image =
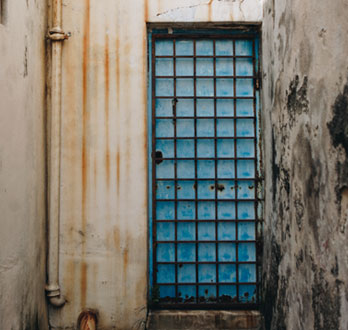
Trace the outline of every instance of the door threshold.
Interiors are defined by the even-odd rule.
[[[149,312],[146,329],[149,330],[193,330],[195,329],[204,330],[262,330],[263,319],[261,313],[255,310],[150,310]]]

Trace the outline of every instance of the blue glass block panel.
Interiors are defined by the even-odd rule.
[[[255,203],[253,202],[238,202],[238,208],[237,213],[238,219],[243,220],[251,220],[255,219]]]
[[[255,185],[254,181],[238,181],[238,199],[251,199],[255,198]]]
[[[156,143],[156,151],[162,152],[164,158],[170,158],[174,157],[174,142],[171,140],[157,140]]]
[[[173,59],[163,58],[159,58],[161,59],[156,59],[156,75],[159,76],[173,76]]]
[[[196,95],[199,96],[214,96],[214,80],[212,79],[205,79],[201,78],[203,79],[197,79],[196,82]]]
[[[234,152],[234,142],[231,138],[231,140],[225,139],[220,139],[222,140],[217,140],[217,156],[220,157],[234,157],[235,153]]]
[[[214,116],[214,100],[212,99],[198,99],[197,102],[197,117],[204,116]]]
[[[182,285],[178,286],[178,296],[184,301],[182,302],[189,303],[189,302],[193,303],[195,302],[196,292],[196,287],[193,285]]]
[[[214,178],[215,174],[215,162],[211,160],[198,160],[197,163],[197,177],[200,178]]]
[[[216,75],[219,76],[233,76],[234,72],[232,71],[234,70],[233,65],[233,61],[232,59],[222,58],[217,58],[216,61]]]
[[[175,206],[174,202],[168,201],[157,201],[156,206],[156,218],[159,220],[173,220],[175,215]]]
[[[238,178],[254,178],[255,176],[255,162],[252,160],[238,160],[237,163],[237,174]]]
[[[174,223],[163,223],[161,222],[156,224],[157,228],[156,232],[157,236],[157,240],[162,241],[168,241],[173,240],[175,239],[174,232],[175,234],[175,230]]]
[[[196,257],[196,253],[195,244],[187,243],[179,243],[177,247],[177,255],[178,261],[185,262],[191,262],[195,261]]]
[[[215,250],[215,245],[217,244],[211,243],[202,243],[198,244],[198,261],[207,262],[211,262],[216,261]]]
[[[237,119],[237,136],[240,137],[254,137],[254,120],[252,119]]]
[[[211,219],[215,219],[215,203],[213,202],[198,202],[198,219],[204,220]]]
[[[203,222],[198,224],[198,239],[202,241],[211,240],[215,240],[215,223]]]
[[[169,40],[156,40],[155,45],[155,55],[160,56],[169,56],[173,55],[173,41]]]
[[[195,197],[195,182],[193,181],[178,181],[177,184],[177,197],[180,199],[194,199]]]
[[[196,43],[196,55],[209,55],[209,56],[214,54],[213,41],[211,40],[197,40]]]
[[[173,199],[175,195],[175,188],[174,181],[158,181],[156,184],[156,198],[159,199]]]
[[[165,160],[160,163],[161,164],[156,164],[156,177],[159,178],[173,178],[174,176],[174,162],[171,160]]]
[[[237,300],[237,293],[236,286],[234,285],[220,285],[219,288],[219,295],[222,302],[227,302],[225,303],[232,302],[236,302]]]
[[[194,135],[194,120],[192,119],[177,119],[176,124],[177,133],[177,137],[193,137]]]
[[[208,285],[202,286],[204,285],[200,286],[199,287],[199,302],[214,302],[216,299],[216,286],[214,285]]]
[[[196,61],[196,75],[201,76],[213,76],[214,74],[214,60],[211,58],[205,59],[207,58],[198,58]]]
[[[218,223],[218,240],[224,241],[225,240],[235,240],[236,238],[236,227],[235,223],[231,222],[222,222]]]
[[[177,202],[177,218],[180,220],[191,220],[195,219],[195,203],[193,202],[180,201],[182,202]]]
[[[242,282],[256,282],[256,265],[254,264],[240,264],[238,268],[239,277],[239,281]]]
[[[157,137],[173,137],[174,135],[174,128],[173,121],[170,119],[156,119],[156,133]]]
[[[196,281],[196,272],[195,265],[189,264],[179,264],[178,267],[178,282],[181,283],[195,283]]]
[[[203,264],[198,266],[198,279],[199,283],[215,283],[216,281],[216,267],[215,265]]]
[[[234,82],[233,84],[233,79],[216,79],[216,92],[217,96],[225,97],[223,96],[229,97],[234,96],[234,92],[233,88]]]
[[[180,58],[176,59],[176,75],[179,76],[192,76],[194,72],[194,65],[193,58]]]
[[[223,220],[228,220],[235,219],[236,215],[235,212],[235,202],[225,202],[219,201],[218,204],[218,219]]]
[[[255,243],[240,243],[238,246],[238,257],[239,261],[246,261],[255,262],[256,260],[256,247]]]
[[[174,283],[175,281],[175,270],[174,265],[167,265],[161,264],[163,265],[157,265],[157,282],[160,283]]]
[[[252,303],[256,302],[256,285],[240,285],[239,288],[239,298],[240,302],[248,303]]]
[[[246,158],[250,157],[251,158],[255,157],[255,141],[251,139],[237,139],[237,157],[241,157]]]
[[[214,140],[204,139],[198,139],[197,142],[197,157],[214,157],[215,151],[215,145]]]
[[[236,40],[235,43],[235,55],[240,56],[252,56],[253,54],[253,41],[249,40]]]
[[[225,262],[235,262],[236,260],[236,247],[234,243],[219,243],[218,246],[218,261]]]
[[[176,79],[176,95],[179,96],[193,96],[194,94],[194,83],[193,79]]]
[[[193,55],[193,41],[187,40],[178,40],[175,42],[176,54],[176,55],[181,56]]]
[[[217,119],[217,136],[220,137],[233,137],[234,135],[234,120],[232,119]]]
[[[212,137],[215,135],[214,128],[214,120],[212,119],[197,119],[197,136],[200,137]]]
[[[192,99],[181,99],[179,98],[176,104],[176,112],[177,116],[194,116],[194,100]]]
[[[160,78],[156,79],[156,96],[173,96],[174,88],[174,80],[165,78],[166,79],[158,79]]]
[[[187,158],[194,157],[194,140],[184,139],[186,140],[177,140],[177,157],[180,158]]]
[[[248,240],[255,240],[255,222],[239,222],[238,225],[238,239],[247,241]]]
[[[236,75],[239,76],[253,76],[253,62],[251,58],[237,58],[236,61]]]
[[[216,55],[219,56],[232,56],[233,54],[233,41],[231,40],[216,40],[216,46],[215,44],[216,50]]]
[[[236,266],[232,264],[220,264],[218,268],[219,274],[219,282],[225,283],[227,282],[231,283],[232,282],[236,282]]]
[[[173,115],[172,101],[169,99],[156,99],[155,103],[156,115],[157,116],[169,117]]]
[[[174,298],[175,296],[175,286],[167,285],[161,285],[159,286],[160,298]],[[170,283],[172,283],[171,281]]]
[[[253,91],[254,86],[253,83],[253,79],[237,79],[236,82],[236,96],[253,96],[254,90]]]
[[[254,116],[253,100],[249,99],[238,99],[236,102],[237,117],[238,116],[250,116],[250,117]]]
[[[235,166],[234,161],[230,160],[218,160],[217,164],[218,168],[217,173],[218,171],[218,177],[221,178],[234,178],[235,174]]]
[[[195,223],[181,222],[177,224],[177,238],[180,242],[180,240],[186,241],[195,240]]]
[[[216,103],[217,109],[217,116],[234,116],[234,100],[230,99],[217,99]]]
[[[177,160],[177,177],[180,178],[194,178],[195,171],[195,167],[194,160]]]
[[[175,261],[175,248],[174,243],[159,243],[161,244],[157,244],[157,252],[156,250],[157,256],[157,261],[160,262],[170,262]]]
[[[234,199],[235,197],[235,183],[236,182],[228,180],[230,181],[219,181],[218,184],[217,189],[218,187],[218,193],[217,195],[218,199]]]
[[[198,199],[214,199],[215,197],[215,182],[213,181],[201,181],[199,182],[198,183]]]

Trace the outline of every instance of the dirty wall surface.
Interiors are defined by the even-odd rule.
[[[147,33],[146,22],[167,22],[169,27],[173,22],[226,22],[239,21],[260,22],[262,15],[262,1],[254,0],[234,1],[202,0],[178,1],[132,0],[128,1],[94,0],[75,1],[65,0],[63,4],[63,27],[73,35],[64,44],[63,52],[62,145],[61,186],[60,285],[68,303],[60,310],[50,309],[50,323],[53,329],[74,329],[81,310],[92,309],[98,312],[100,329],[142,329],[145,323],[147,308],[147,243],[148,239],[147,206],[147,58]]]
[[[45,227],[45,159],[44,155],[45,145],[45,60],[46,6],[46,0],[30,1],[3,1],[3,12],[0,25],[0,189],[0,246],[0,329],[47,329],[48,324],[45,297],[45,258],[46,254]]]
[[[263,25],[263,113],[265,175],[265,187],[266,197],[264,238],[265,242],[263,277],[264,281],[264,313],[267,329],[348,329],[347,309],[348,299],[348,249],[347,245],[348,233],[347,223],[348,217],[348,138],[347,134],[348,120],[348,40],[346,34],[348,27],[348,1],[295,1],[274,0],[265,2]]]

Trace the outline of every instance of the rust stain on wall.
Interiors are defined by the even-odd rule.
[[[105,161],[106,179],[106,183],[108,188],[109,188],[110,182],[110,161],[109,138],[109,87],[110,83],[109,74],[109,39],[108,34],[106,31],[105,38],[105,46],[104,63],[105,69],[104,67],[105,73],[105,140],[106,147],[105,156]]]
[[[87,123],[88,119],[87,106],[87,93],[88,75],[87,77],[88,64],[90,36],[90,0],[86,0],[85,19],[84,25],[83,48],[83,60],[82,64],[83,68],[82,89],[83,87],[82,96],[83,96],[82,103],[82,121],[83,125],[82,130],[82,191],[82,231],[85,231],[86,223],[86,204],[87,182]]]
[[[118,135],[120,124],[119,126],[120,114],[120,57],[120,52],[119,39],[117,35],[115,44],[116,50],[116,103],[116,122],[117,139],[116,154],[116,188],[117,200],[118,200],[120,189],[120,150],[119,143],[120,145],[119,137],[119,133]],[[117,29],[119,32],[119,28],[117,25]],[[118,16],[116,19],[117,19],[118,22]]]
[[[81,274],[80,287],[80,291],[81,305],[83,308],[86,307],[86,303],[87,287],[87,263],[84,261],[82,261],[81,264]]]
[[[113,230],[113,235],[114,245],[117,251],[119,249],[120,245],[120,236],[119,229],[118,227],[114,227]]]

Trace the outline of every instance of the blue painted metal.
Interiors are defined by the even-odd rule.
[[[151,295],[152,302],[180,305],[256,303],[258,299],[257,247],[258,191],[258,118],[258,91],[255,87],[258,64],[258,37],[236,38],[232,36],[213,38],[197,38],[188,36],[184,38],[166,37],[154,38],[149,34],[149,49],[153,50],[150,59],[149,71],[153,78],[149,80],[149,130],[149,176],[150,180],[149,201],[150,258],[149,266]]]

